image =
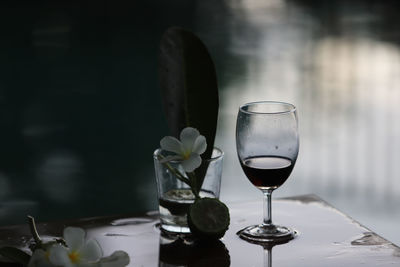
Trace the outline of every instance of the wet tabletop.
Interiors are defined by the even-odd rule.
[[[271,247],[255,245],[242,240],[236,235],[237,231],[249,225],[261,222],[262,218],[262,201],[228,203],[231,215],[231,224],[229,229],[222,240],[211,244],[203,244],[161,235],[157,227],[157,213],[151,212],[143,216],[123,216],[90,218],[67,222],[39,223],[38,230],[42,236],[61,236],[63,226],[80,226],[87,230],[89,238],[95,238],[101,245],[106,256],[117,250],[123,250],[129,253],[131,260],[130,266],[277,266],[400,266],[400,248],[364,227],[346,215],[340,212],[318,197],[313,195],[308,195],[275,200],[273,202],[273,221],[280,224],[294,228],[298,231],[297,237],[288,243]],[[0,246],[11,245],[26,248],[30,241],[29,229],[25,224],[0,228]]]

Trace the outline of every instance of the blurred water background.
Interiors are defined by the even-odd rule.
[[[22,223],[29,212],[40,221],[131,212],[136,213],[156,208],[157,202],[152,157],[160,139],[168,133],[162,110],[157,77],[157,61],[158,45],[162,32],[169,26],[177,25],[193,30],[207,45],[216,65],[220,89],[220,109],[216,145],[225,150],[225,158],[221,198],[226,201],[261,200],[261,193],[247,181],[237,160],[234,135],[238,107],[245,102],[264,100],[276,100],[294,103],[299,111],[301,145],[299,157],[291,177],[273,196],[278,197],[314,193],[394,243],[400,244],[398,225],[400,221],[400,120],[400,53],[399,4],[395,1],[359,0],[355,1],[271,0],[155,1],[102,1],[65,1],[2,1],[0,8],[0,224]]]

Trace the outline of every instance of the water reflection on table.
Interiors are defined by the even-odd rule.
[[[236,267],[251,266],[255,267],[276,266],[330,266],[334,267],[339,266],[395,266],[400,265],[400,248],[364,227],[315,196],[303,196],[273,201],[275,221],[290,226],[299,232],[296,238],[285,244],[273,246],[262,246],[244,241],[237,236],[238,231],[249,224],[259,222],[262,215],[260,211],[262,207],[262,201],[229,203],[231,218],[231,224],[224,237],[219,241],[210,244],[195,242],[185,239],[173,238],[163,235],[157,226],[159,222],[156,213],[151,213],[145,216],[135,217],[118,216],[114,218],[106,217],[91,218],[68,222],[38,224],[38,231],[44,236],[60,236],[64,226],[80,226],[87,230],[88,238],[95,238],[101,245],[106,256],[117,250],[124,250],[130,255],[131,261],[130,266],[146,267],[159,266],[231,266]],[[0,227],[0,246],[9,245],[27,248],[30,238],[28,226],[20,226]]]

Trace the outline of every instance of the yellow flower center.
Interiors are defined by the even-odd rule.
[[[186,160],[190,158],[191,151],[185,151],[183,154],[183,159]]]
[[[72,252],[68,254],[69,258],[70,259],[72,263],[77,263],[79,260],[79,254],[75,251]]]

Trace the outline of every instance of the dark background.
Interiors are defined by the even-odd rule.
[[[168,133],[162,111],[157,76],[157,61],[158,45],[162,32],[171,25],[190,25],[193,6],[185,1],[174,1],[169,4],[155,1],[104,1],[1,1],[0,6],[0,170],[3,191],[0,203],[0,223],[20,222],[25,220],[23,212],[34,214],[40,220],[130,212],[138,212],[155,207],[156,203],[154,179],[152,169],[152,154],[162,136]]]

